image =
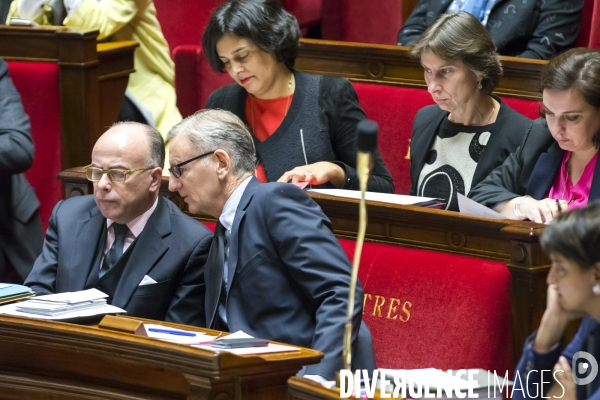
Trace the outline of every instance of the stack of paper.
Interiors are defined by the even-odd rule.
[[[4,313],[6,314],[39,318],[59,320],[70,319],[100,315],[122,313],[127,312],[120,308],[114,306],[108,305],[106,299],[108,295],[96,289],[90,289],[82,291],[61,293],[36,297],[17,304],[12,304],[0,307],[0,314]]]
[[[442,200],[435,198],[414,196],[393,194],[386,193],[366,192],[365,195],[365,200],[370,201],[375,201],[393,204],[404,205],[408,205],[428,207],[437,207],[443,204]],[[361,195],[360,191],[341,189],[310,189],[308,192],[352,199],[360,199]]]
[[[33,296],[34,292],[30,288],[26,286],[15,284],[10,284],[0,283],[0,304],[6,304],[18,300]]]

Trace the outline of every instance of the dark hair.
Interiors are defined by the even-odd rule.
[[[482,90],[489,95],[498,84],[502,71],[502,66],[494,44],[492,38],[480,22],[470,14],[465,12],[442,14],[412,45],[409,52],[411,56],[420,59],[422,53],[429,50],[435,55],[446,62],[461,61],[475,74],[481,78]]]
[[[541,91],[546,89],[564,91],[572,89],[576,91],[586,102],[600,111],[600,51],[592,49],[582,48],[575,48],[567,51],[552,58],[545,67],[541,70]],[[597,148],[600,146],[600,130],[593,135],[592,140],[593,145]]]
[[[543,249],[548,253],[557,253],[578,264],[581,268],[586,269],[591,268],[595,263],[600,262],[600,201],[594,201],[584,208],[576,209],[560,214],[552,221],[550,225],[543,230],[540,239],[540,243]]]
[[[224,64],[219,58],[216,49],[217,42],[225,35],[229,34],[250,39],[260,50],[274,56],[277,62],[283,62],[289,69],[293,69],[298,52],[300,32],[297,20],[283,8],[280,2],[276,0],[231,0],[222,5],[214,11],[202,37],[202,45],[204,53],[208,59],[212,69],[218,72],[224,72]]]
[[[158,130],[146,124],[129,121],[123,121],[121,122],[117,122],[111,126],[111,129],[118,126],[128,126],[137,127],[143,130],[147,137],[149,152],[147,156],[147,167],[157,167],[164,168],[165,156],[165,144],[161,134]]]

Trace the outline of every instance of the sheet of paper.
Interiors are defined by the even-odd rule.
[[[300,348],[292,346],[269,343],[269,345],[264,347],[257,347],[239,348],[229,349],[215,348],[209,345],[193,345],[193,347],[201,348],[206,350],[213,351],[224,351],[239,355],[252,354],[260,354],[282,352],[300,351]],[[227,338],[251,338],[254,337],[242,331],[238,331],[229,335],[221,336],[220,339]]]
[[[216,337],[199,332],[184,330],[156,324],[144,324],[149,337],[173,343],[184,344],[188,345],[201,343],[210,341]],[[150,331],[150,329],[157,329],[178,332],[182,332],[188,334],[194,334],[194,336],[181,335],[157,332]]]
[[[35,315],[33,314],[16,311],[16,306],[20,303],[11,304],[0,306],[0,314],[4,314],[34,318],[53,320],[66,320],[83,317],[87,317],[96,315],[115,314],[126,313],[126,311],[120,308],[110,305],[103,305],[105,306],[90,309],[78,310],[73,312],[61,314],[57,316]]]
[[[466,214],[485,217],[497,219],[508,219],[505,216],[487,207],[482,205],[463,195],[458,192],[458,201],[459,209],[461,213]]]
[[[12,284],[8,284],[0,283],[0,289],[7,288],[12,286]]]
[[[96,289],[90,289],[74,292],[67,292],[48,295],[37,296],[29,301],[59,302],[70,303],[75,303],[93,300],[98,299],[107,298],[108,295]]]
[[[401,205],[418,205],[424,203],[432,202],[438,199],[425,197],[402,195],[385,193],[365,192],[365,199],[371,201],[376,201]],[[318,193],[328,195],[354,199],[361,199],[360,191],[339,189],[309,189],[308,192]]]

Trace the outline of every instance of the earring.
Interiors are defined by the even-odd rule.
[[[481,90],[482,89],[482,85],[480,80],[479,83],[477,87],[477,88]]]
[[[593,293],[596,295],[600,295],[600,284],[595,284],[593,287]]]

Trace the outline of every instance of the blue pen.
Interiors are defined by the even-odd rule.
[[[176,331],[165,329],[152,328],[148,328],[148,331],[152,332],[170,334],[176,335],[185,336],[195,337],[197,335],[194,333],[180,331]]]

